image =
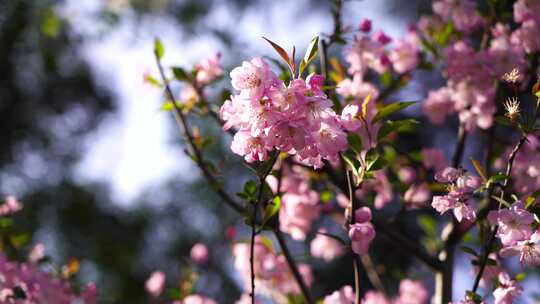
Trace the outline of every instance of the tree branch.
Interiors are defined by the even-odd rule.
[[[203,155],[195,143],[194,138],[187,124],[185,116],[176,104],[176,100],[169,85],[162,66],[159,56],[155,54],[156,60],[160,75],[165,86],[165,91],[168,97],[171,101],[173,105],[173,112],[175,120],[188,147],[189,156],[193,159],[214,191],[218,194],[223,201],[232,208],[239,213],[242,213],[246,210],[242,206],[226,193],[212,173],[210,171],[204,160]]]

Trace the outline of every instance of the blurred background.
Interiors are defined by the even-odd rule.
[[[165,65],[179,65],[189,68],[199,60],[220,51],[227,72],[245,59],[260,55],[275,55],[260,36],[268,37],[282,46],[304,48],[315,34],[332,31],[331,3],[323,0],[268,1],[228,0],[0,0],[0,195],[17,195],[25,206],[25,211],[16,216],[20,230],[29,232],[30,243],[42,242],[54,262],[61,264],[75,256],[81,263],[79,281],[97,281],[101,303],[148,303],[143,286],[145,280],[154,269],[166,271],[169,285],[194,267],[187,260],[191,246],[198,241],[212,246],[210,263],[198,270],[200,277],[195,287],[221,303],[233,303],[240,295],[241,283],[232,266],[230,243],[224,232],[235,226],[241,238],[243,220],[226,207],[220,205],[192,162],[186,158],[171,114],[160,110],[162,95],[160,90],[143,82],[144,73],[157,74],[152,51],[154,37],[159,35],[166,48]],[[345,2],[343,23],[356,27],[362,18],[372,18],[376,30],[381,29],[394,38],[401,36],[423,11],[429,10],[431,0],[365,0]],[[232,194],[242,186],[250,173],[241,163],[241,159],[227,151],[231,139],[210,121],[199,125],[203,133],[217,135],[210,152],[220,164],[223,176]],[[315,296],[322,296],[352,281],[349,256],[328,264],[315,264]],[[392,256],[391,244],[381,242],[374,250],[385,253],[379,261],[399,276],[413,263],[402,256]],[[415,82],[400,94],[407,100],[422,100],[427,90]],[[456,273],[458,297],[462,295],[463,287],[470,283],[469,266]],[[432,145],[451,150],[443,144],[456,131],[443,129],[439,137],[431,139]],[[440,84],[440,76],[428,72],[417,76],[424,83]],[[304,244],[293,243],[293,251],[299,260],[306,259]],[[414,237],[421,232],[416,225],[403,223],[405,230]],[[340,266],[348,271],[338,273],[331,271]],[[226,77],[219,83],[223,87],[229,86]],[[213,94],[219,95],[219,84]]]

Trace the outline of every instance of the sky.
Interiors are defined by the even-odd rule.
[[[166,47],[164,64],[190,67],[199,60],[222,50],[223,46],[213,35],[200,36],[187,40],[172,20],[161,17],[144,19],[141,24],[136,25],[134,14],[127,13],[113,30],[99,38],[88,40],[81,51],[83,56],[90,62],[95,79],[112,89],[119,110],[102,124],[100,128],[90,135],[87,142],[87,152],[77,170],[77,178],[82,181],[105,181],[111,186],[113,199],[123,205],[128,206],[145,190],[173,177],[189,180],[198,177],[192,174],[191,165],[177,146],[170,145],[178,134],[169,120],[168,113],[160,111],[161,91],[143,83],[143,73],[148,72],[157,75],[153,55],[153,39],[158,34]],[[306,46],[314,35],[331,29],[332,21],[319,11],[306,15],[307,0],[293,1],[277,1],[269,6],[264,4],[251,7],[239,18],[231,18],[234,14],[226,4],[219,5],[206,17],[218,28],[235,28],[253,55],[273,55],[271,50],[260,36],[266,36],[284,46],[296,45],[300,49]],[[75,32],[95,34],[99,29],[95,22],[95,14],[105,2],[70,0],[59,11],[72,20]],[[384,14],[384,1],[358,1],[349,3],[344,19],[356,23],[369,6],[369,14],[391,35],[397,37],[402,30],[394,18]]]

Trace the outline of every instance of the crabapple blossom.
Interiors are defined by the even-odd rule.
[[[264,242],[262,237],[256,236],[254,246],[254,269],[257,288],[263,293],[275,295],[298,294],[300,290],[289,270],[287,263],[283,255],[276,255]],[[234,265],[239,272],[245,284],[245,289],[249,291],[249,284],[251,276],[250,263],[250,244],[244,243],[238,243],[233,246]],[[308,286],[311,285],[312,279],[311,269],[308,265],[300,263],[298,266],[299,271]]]
[[[458,222],[460,222],[464,219],[472,221],[476,218],[476,214],[474,210],[470,205],[472,194],[475,190],[481,186],[481,179],[466,172],[462,172],[454,168],[449,167],[438,172],[435,176],[436,180],[443,183],[449,183],[449,194],[442,196],[434,196],[432,202],[432,207],[442,214],[451,209]]]
[[[398,171],[397,174],[399,180],[405,184],[412,184],[415,180],[417,176],[416,171],[413,167],[409,166],[401,166]]]
[[[217,78],[222,75],[223,71],[220,61],[221,55],[219,52],[209,57],[200,61],[195,67],[196,75],[196,79],[197,83],[204,85],[208,84],[213,81]]]
[[[6,216],[11,215],[18,212],[23,209],[23,205],[13,196],[10,196],[6,197],[5,202],[1,205],[0,206],[0,216]]]
[[[165,283],[166,277],[164,273],[160,271],[154,271],[146,281],[145,284],[146,291],[152,296],[154,297],[158,297],[162,293],[165,286]]]
[[[375,101],[379,95],[379,91],[372,83],[364,81],[363,76],[357,73],[353,77],[352,79],[346,78],[341,81],[337,84],[336,92],[342,96],[346,98],[353,98],[356,100],[364,100],[369,94]]]
[[[415,208],[419,208],[423,207],[430,198],[431,193],[427,184],[425,183],[421,183],[419,184],[415,184],[410,186],[408,190],[404,194],[404,200],[408,207]]]
[[[370,243],[375,237],[375,230],[373,226],[370,222],[365,222],[361,223],[355,223],[350,225],[349,232],[349,237],[351,240],[351,246],[353,251],[357,254],[365,254],[368,252]]]
[[[389,54],[389,58],[392,63],[393,67],[396,72],[401,74],[406,73],[412,70],[419,64],[420,60],[420,43],[419,38],[417,34],[414,29],[410,29],[404,39],[397,41],[395,46],[393,50]]]
[[[429,298],[429,294],[426,288],[422,282],[418,281],[414,281],[409,279],[405,279],[400,282],[399,293],[398,297],[394,303],[397,304],[422,304],[427,302]]]
[[[48,303],[69,304],[73,303],[92,304],[97,303],[97,299],[96,288],[94,284],[89,284],[83,287],[82,291],[78,294],[73,291],[73,286],[67,281],[56,277],[39,269],[38,265],[34,263],[29,263],[8,261],[4,254],[0,252],[0,303],[4,303],[9,304],[14,303],[23,303],[22,301],[14,299],[15,295],[15,289],[22,291],[25,298],[24,303]]]
[[[451,21],[456,29],[456,30],[468,33],[469,32],[482,25],[483,19],[476,12],[476,2],[473,0],[441,0],[433,2],[432,6],[433,12],[439,16],[445,22]]]
[[[500,255],[503,257],[508,257],[516,255],[519,255],[520,263],[524,266],[536,266],[540,265],[540,232],[537,231],[531,235],[529,239],[519,241],[514,245],[502,248],[500,251]]]
[[[532,230],[531,225],[534,221],[534,216],[524,208],[522,202],[515,202],[510,208],[491,211],[488,215],[488,220],[493,224],[498,225],[497,236],[501,241],[503,245],[508,246],[514,245],[519,241],[527,240],[532,234]]]
[[[348,285],[347,285],[338,290],[335,291],[331,294],[325,297],[323,301],[323,304],[353,304],[355,301],[355,293],[352,287]]]
[[[294,79],[286,86],[269,67],[267,63],[261,58],[256,58],[248,62],[244,62],[241,67],[235,68],[231,73],[233,87],[240,91],[239,95],[232,96],[221,108],[221,117],[225,121],[224,129],[235,127],[239,129],[233,139],[231,150],[235,153],[244,157],[247,162],[262,161],[267,159],[269,151],[276,149],[296,156],[300,161],[318,168],[322,166],[322,159],[333,161],[337,160],[338,154],[347,147],[346,133],[343,131],[338,115],[331,109],[332,103],[322,91],[323,77],[315,74],[308,76],[306,80],[300,79]]]
[[[361,304],[390,304],[391,302],[383,293],[374,291],[370,291],[366,292],[361,302]]]
[[[393,194],[392,187],[384,171],[381,170],[374,172],[374,179],[371,179],[364,182],[361,188],[356,191],[356,196],[360,199],[364,199],[371,191],[375,192],[374,205],[376,209],[382,209],[386,205],[391,202],[393,198]]]
[[[516,281],[510,279],[509,275],[505,272],[501,272],[498,277],[499,284],[497,289],[494,290],[493,294],[495,299],[494,304],[512,304],[514,297],[518,296],[522,293],[522,288],[517,285]]]
[[[207,298],[203,296],[196,294],[192,294],[190,295],[189,295],[183,299],[182,304],[218,304],[213,299]]]
[[[205,245],[201,243],[197,243],[191,248],[190,255],[191,259],[197,264],[203,264],[207,262],[209,257],[209,254],[208,249]]]
[[[363,19],[360,24],[359,26],[359,30],[363,32],[368,33],[371,31],[372,27],[372,21],[369,19]]]
[[[315,238],[311,241],[310,248],[310,252],[313,257],[321,258],[327,262],[328,262],[341,255],[344,251],[344,246],[337,240],[331,237],[321,234],[317,234]],[[320,229],[319,232],[326,233],[326,229]]]

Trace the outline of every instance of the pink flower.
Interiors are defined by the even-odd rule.
[[[191,85],[185,85],[180,92],[179,100],[184,103],[196,102],[199,100],[199,96],[197,92],[193,86]]]
[[[448,166],[448,161],[444,153],[441,149],[435,148],[423,148],[421,152],[422,156],[422,161],[425,168],[434,170],[437,172],[442,170]]]
[[[435,1],[432,5],[433,12],[439,16],[440,16],[443,21],[452,21],[456,30],[468,33],[484,23],[482,19],[476,12],[476,3],[472,0],[442,0],[440,1]]]
[[[410,208],[420,208],[426,205],[426,203],[430,198],[431,193],[426,183],[420,183],[422,184],[413,185],[405,192],[404,196],[404,200]]]
[[[518,29],[513,32],[510,39],[513,44],[522,46],[526,54],[530,54],[539,50],[540,50],[540,28],[536,20],[526,20]]]
[[[494,304],[513,304],[513,298],[521,294],[522,288],[518,286],[516,282],[510,279],[509,275],[505,272],[499,273],[499,285],[497,289],[493,293],[495,300]]]
[[[540,15],[540,5],[537,1],[523,0],[519,0],[514,3],[514,22],[521,23],[533,19],[538,19]]]
[[[500,238],[503,245],[508,246],[515,245],[517,242],[529,239],[532,233],[531,225],[534,221],[534,216],[529,212],[523,208],[523,203],[517,202],[511,206],[511,208],[492,211],[488,214],[488,220],[493,224],[497,224],[499,227],[496,235]]]
[[[355,301],[355,293],[352,287],[348,285],[347,285],[338,290],[335,291],[331,294],[325,297],[323,301],[323,304],[353,304]]]
[[[5,202],[1,205],[0,206],[0,216],[6,216],[14,214],[23,209],[23,205],[13,196],[10,196],[6,197]]]
[[[420,60],[420,48],[419,50],[420,41],[415,31],[409,31],[404,40],[398,40],[394,49],[389,53],[389,58],[393,65],[393,67],[396,72],[401,74],[406,73],[412,70],[419,64]]]
[[[232,79],[232,84],[234,88],[241,91],[241,95],[251,99],[256,100],[260,98],[268,87],[277,81],[277,76],[270,69],[267,63],[261,58],[254,58],[250,62],[244,61],[241,67],[236,68],[231,71],[230,75]]]
[[[430,91],[427,98],[424,102],[422,106],[423,113],[427,116],[431,123],[438,124],[443,124],[447,116],[455,112],[453,104],[452,97],[453,92],[450,88],[446,87],[442,87],[437,90]]]
[[[353,76],[352,81],[350,78],[346,78],[341,81],[337,84],[336,92],[342,96],[347,98],[351,98],[351,97],[360,102],[370,94],[372,99],[376,100],[379,94],[378,88],[371,83],[363,81],[363,76],[357,73]]]
[[[197,243],[191,248],[190,255],[191,259],[197,264],[203,264],[207,262],[208,260],[209,254],[208,249],[205,244]]]
[[[196,81],[200,84],[204,85],[208,84],[213,81],[217,78],[222,75],[223,71],[220,61],[220,57],[221,57],[220,53],[217,53],[212,56],[201,61],[195,66],[196,74]]]
[[[380,43],[377,39],[367,36],[358,36],[352,44],[344,49],[344,56],[345,60],[350,66],[348,70],[350,74],[358,73],[362,75],[370,68],[379,73],[383,73],[387,70],[388,66],[381,60],[385,55],[384,45]]]
[[[353,252],[360,255],[368,253],[370,243],[375,237],[375,231],[371,223],[356,223],[350,226],[349,231],[349,237],[351,240],[351,245]]]
[[[217,304],[214,300],[207,298],[197,294],[193,294],[184,298],[182,304]]]
[[[37,243],[32,249],[28,255],[28,258],[29,262],[36,263],[43,259],[45,255],[45,246],[41,243]]]
[[[298,240],[304,240],[308,231],[311,227],[312,222],[318,217],[320,213],[319,196],[315,191],[310,190],[303,192],[286,192],[282,197],[282,205],[279,213],[280,223],[280,230],[290,234],[293,239]]]
[[[372,23],[370,19],[364,18],[366,19],[363,19],[359,26],[359,30],[365,33],[369,33],[371,31],[372,27]]]
[[[383,170],[374,172],[374,179],[371,179],[364,182],[361,188],[357,190],[355,194],[359,199],[363,199],[371,192],[375,192],[375,196],[374,205],[376,209],[382,209],[386,204],[390,203],[393,198],[393,193],[392,186]]]
[[[421,304],[426,303],[429,298],[428,292],[426,288],[422,282],[405,279],[400,282],[399,295],[395,303],[398,304]]]
[[[453,197],[445,196],[434,196],[431,204],[433,208],[441,214],[442,214],[451,209],[455,207],[456,201]]]
[[[406,184],[411,184],[415,181],[416,177],[416,171],[413,167],[409,166],[401,166],[398,171],[397,174],[400,181]]]
[[[165,286],[165,278],[166,278],[164,273],[160,271],[154,271],[146,281],[145,286],[146,290],[151,296],[156,297],[160,296]]]
[[[371,221],[372,217],[372,213],[370,209],[367,207],[359,207],[355,212],[355,222],[358,223],[365,223]]]
[[[313,257],[321,258],[327,262],[328,262],[339,256],[343,254],[344,248],[342,244],[337,240],[327,236],[321,234],[317,234],[315,238],[312,241],[310,245],[310,252]],[[327,231],[321,228],[320,232],[325,232]]]
[[[365,293],[364,297],[361,302],[361,304],[390,304],[391,302],[383,293],[374,291],[369,291]]]
[[[508,257],[518,255],[520,256],[520,263],[524,266],[540,266],[540,231],[535,231],[528,240],[518,241],[516,245],[505,247],[501,249],[500,254],[503,257]]]
[[[378,31],[373,35],[373,39],[377,41],[382,45],[385,45],[391,42],[393,40],[382,31]]]

